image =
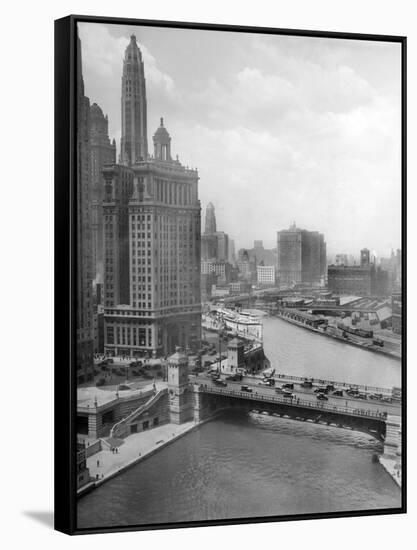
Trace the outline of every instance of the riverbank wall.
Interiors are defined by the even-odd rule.
[[[306,324],[299,322],[295,320],[275,313],[276,314],[271,314],[274,318],[280,319],[286,322],[326,337],[334,339],[353,346],[358,347],[362,349],[389,357],[396,360],[401,361],[401,356],[395,354],[378,347],[371,347],[337,335],[328,333],[322,330],[318,329]]]
[[[110,449],[104,449],[94,455],[88,459],[87,464],[90,471],[91,481],[82,487],[77,492],[77,497],[79,498],[90,492],[99,486],[135,465],[152,456],[162,449],[209,421],[212,417],[196,422],[194,420],[181,425],[171,424],[166,424],[161,427],[127,437],[120,446],[117,453],[113,453]]]

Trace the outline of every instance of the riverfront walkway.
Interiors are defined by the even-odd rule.
[[[194,420],[180,425],[172,424],[167,424],[142,432],[130,435],[122,440],[117,453],[113,453],[110,449],[105,448],[87,459],[87,466],[90,472],[91,482],[87,485],[81,488],[79,495],[107,481],[129,467],[152,455],[161,448],[174,441],[199,425]]]

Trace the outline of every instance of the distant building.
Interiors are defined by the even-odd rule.
[[[370,296],[372,293],[372,278],[373,266],[342,266],[328,266],[328,287],[333,293],[342,295],[365,296]]]
[[[343,253],[341,254],[337,254],[335,258],[335,264],[336,266],[345,265],[349,265],[348,255]]]
[[[392,305],[392,329],[394,333],[398,334],[402,334],[402,294],[398,292],[393,294],[391,303]]]
[[[215,234],[217,230],[216,221],[215,210],[214,205],[210,202],[207,206],[205,216],[205,229],[204,233],[207,235],[213,235]]]
[[[274,265],[257,265],[257,281],[259,285],[264,286],[274,286],[276,282],[276,271]]]
[[[216,234],[203,234],[201,237],[201,258],[204,260],[216,260],[218,257],[218,240]]]
[[[360,251],[360,263],[361,267],[365,267],[370,265],[370,251],[366,248],[365,248]]]
[[[296,283],[320,283],[324,280],[326,272],[326,245],[323,234],[315,231],[308,231],[297,228],[295,223],[287,230],[279,231],[277,235],[277,260],[278,276],[281,283],[293,284]]]
[[[217,282],[221,284],[227,283],[229,282],[231,265],[226,262],[211,260],[201,260],[201,274],[214,274],[218,277]]]
[[[237,264],[236,263],[236,256],[235,245],[235,241],[229,237],[229,252],[228,261],[233,265]]]
[[[228,262],[229,256],[229,236],[225,233],[220,231],[215,233],[217,240],[217,260],[225,262]]]

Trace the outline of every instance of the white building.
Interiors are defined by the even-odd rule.
[[[265,286],[274,286],[276,281],[275,266],[269,266],[257,265],[257,284]]]

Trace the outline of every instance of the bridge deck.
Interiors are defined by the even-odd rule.
[[[323,402],[316,402],[298,398],[287,398],[277,394],[272,394],[259,393],[256,391],[249,392],[236,389],[225,388],[214,386],[210,384],[199,384],[199,391],[209,394],[248,400],[256,402],[273,403],[312,410],[319,412],[324,411],[349,416],[362,418],[364,417],[377,420],[385,421],[387,416],[386,412],[357,408],[343,407]]]

